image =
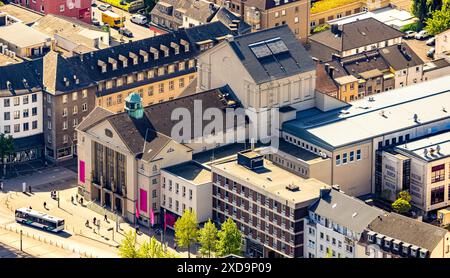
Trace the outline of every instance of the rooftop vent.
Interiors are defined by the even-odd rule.
[[[287,186],[286,187],[287,190],[294,192],[298,192],[300,190],[298,185],[296,185],[293,183],[291,184],[290,184]]]
[[[436,151],[439,155],[440,154],[441,148],[439,144],[436,146]]]

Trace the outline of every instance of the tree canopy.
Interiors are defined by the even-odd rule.
[[[203,255],[207,255],[210,259],[212,251],[213,252],[215,252],[217,243],[218,235],[218,231],[216,227],[213,222],[210,221],[212,220],[208,220],[205,224],[203,228],[199,231],[199,236],[198,241],[201,245],[200,252]]]
[[[175,232],[175,239],[177,243],[180,247],[188,248],[188,257],[190,257],[190,247],[197,242],[198,236],[198,227],[197,218],[195,212],[190,212],[189,210],[185,210],[183,214],[176,222],[174,226]]]
[[[230,218],[229,218],[221,225],[221,229],[218,233],[218,237],[219,239],[217,243],[216,250],[218,256],[225,256],[230,254],[241,255],[242,243],[242,237],[241,233],[237,227],[236,223]]]

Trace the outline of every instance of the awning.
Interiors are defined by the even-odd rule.
[[[35,147],[43,147],[44,145],[44,136],[41,132],[41,134],[20,138],[13,139],[14,152],[15,151],[19,151],[28,150]]]

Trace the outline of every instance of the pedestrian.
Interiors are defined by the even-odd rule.
[[[86,220],[85,226],[88,227],[89,227],[89,220]]]
[[[80,202],[82,206],[83,204],[83,198],[80,198]]]
[[[43,205],[45,209],[47,209],[46,206],[46,202],[44,201]]]
[[[94,217],[93,219],[93,223],[95,226],[97,222],[96,221],[96,217]]]
[[[32,207],[30,205],[29,209],[32,210]]]
[[[79,202],[78,198],[78,194],[76,194],[76,202],[78,203]]]
[[[71,201],[72,205],[74,202],[74,198],[75,197],[71,196]]]
[[[104,221],[107,222],[108,222],[107,215],[105,213],[104,217]]]
[[[139,226],[137,226],[135,227],[136,233],[137,234],[139,234],[140,230],[139,232]]]

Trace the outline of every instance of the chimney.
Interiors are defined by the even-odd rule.
[[[332,24],[331,27],[331,32],[334,34],[339,36],[341,33],[340,28],[339,30],[339,25],[337,24]]]
[[[138,63],[138,56],[134,53],[133,52],[129,52],[129,56],[133,61],[133,65],[137,65]]]
[[[70,84],[69,80],[66,76],[65,78],[64,76],[63,81],[64,82],[66,87],[68,87]]]
[[[180,42],[180,44],[184,46],[185,52],[189,52],[189,42],[185,40],[181,39]]]
[[[169,48],[166,46],[161,44],[160,47],[160,48],[164,53],[164,57],[168,57],[169,55]]]
[[[128,65],[128,58],[120,54],[118,58],[119,58],[119,59],[122,63],[123,68],[126,68]]]
[[[159,58],[159,53],[158,49],[157,49],[153,47],[152,48],[151,46],[150,51],[154,56],[154,60],[158,60]]]
[[[322,188],[320,190],[320,198],[325,198],[323,197],[328,196],[331,191],[331,189],[326,187]]]
[[[139,53],[143,58],[144,63],[148,62],[148,54],[147,52],[143,50],[139,50]]]
[[[79,84],[79,80],[75,74],[73,77],[73,78],[75,82],[75,84]]]
[[[170,45],[174,50],[175,54],[179,54],[179,45],[177,43],[173,42],[171,42]]]
[[[116,70],[117,68],[117,60],[116,60],[113,58],[109,57],[108,60],[108,61],[112,66],[112,70]]]

